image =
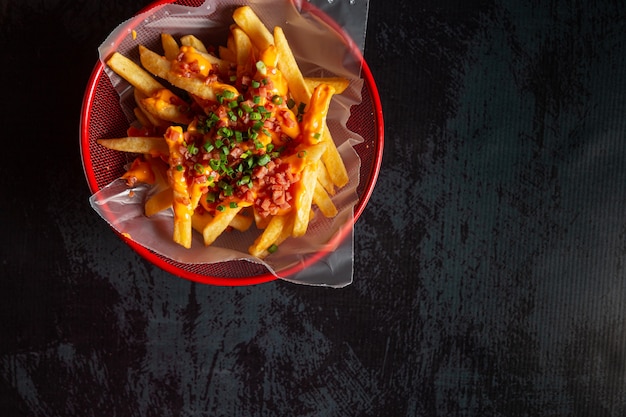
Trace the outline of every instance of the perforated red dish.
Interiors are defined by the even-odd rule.
[[[95,66],[87,86],[83,101],[80,126],[80,143],[83,167],[91,192],[95,193],[120,176],[124,171],[123,166],[133,158],[123,153],[109,150],[97,144],[96,140],[100,138],[125,136],[128,125],[127,119],[121,108],[118,95],[105,72],[103,63],[99,61]],[[361,136],[365,140],[353,147],[361,159],[360,180],[357,190],[358,200],[354,210],[354,223],[360,217],[370,197],[376,182],[382,159],[384,131],[382,110],[379,95],[370,69],[357,48],[353,47],[352,52],[361,62],[364,82],[362,90],[362,101],[358,106],[353,106],[347,124],[348,129]],[[251,285],[273,280],[277,277],[271,273],[262,265],[244,261],[233,261],[211,264],[183,264],[159,255],[118,233],[121,239],[144,258],[166,271],[183,278],[201,283],[215,285]],[[282,276],[293,275],[327,255],[327,251],[321,251],[288,271],[280,271]],[[309,12],[315,14],[341,33],[345,33],[329,17],[305,1],[302,6]],[[144,11],[168,3],[197,7],[202,4],[203,0],[173,1],[162,0],[151,4]],[[329,242],[329,247],[344,239],[350,232],[353,225],[347,224],[336,235],[335,242]],[[346,40],[346,44],[353,45],[346,36]],[[109,169],[95,169],[105,166]]]

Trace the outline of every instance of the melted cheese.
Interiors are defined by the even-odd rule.
[[[149,163],[141,158],[137,157],[133,162],[130,168],[122,177],[124,179],[128,181],[133,181],[142,183],[153,184],[155,181],[155,176],[153,172]]]
[[[190,46],[181,46],[180,49],[181,54],[180,58],[180,62],[188,64],[192,64],[195,62],[197,62],[199,72],[202,76],[207,77],[212,69],[212,64],[200,53],[194,48]]]

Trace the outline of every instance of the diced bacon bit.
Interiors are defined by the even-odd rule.
[[[299,180],[301,176],[292,173],[287,164],[277,164],[272,161],[266,166],[267,172],[264,170],[258,170],[261,177],[256,176],[257,182],[257,198],[254,203],[259,214],[264,217],[271,215],[275,215],[282,211],[286,211],[290,209],[293,196],[290,190],[293,184]],[[269,167],[270,163],[274,166]]]
[[[208,85],[214,82],[218,81],[218,78],[216,74],[215,73],[211,73],[204,81],[205,84]]]
[[[265,166],[268,170],[269,171],[273,171],[280,162],[279,158],[275,160],[270,160],[266,166]]]
[[[185,78],[190,78],[199,74],[200,74],[200,67],[198,61],[194,61],[190,63],[184,62],[184,58],[185,54],[181,52],[177,57],[175,69],[176,73]]]
[[[294,121],[291,117],[291,112],[290,112],[286,110],[282,110],[281,113],[281,115],[284,121],[286,126],[290,128],[295,126],[296,124],[295,119]]]
[[[269,119],[268,119],[264,121],[263,126],[265,128],[269,130],[274,130],[275,124],[273,120]]]
[[[259,166],[257,167],[256,167],[253,173],[254,177],[259,180],[261,180],[269,173],[269,169],[265,166]]]
[[[230,152],[230,156],[235,159],[239,158],[243,153],[244,152],[242,148],[240,147],[234,147]]]

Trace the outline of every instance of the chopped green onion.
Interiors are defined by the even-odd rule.
[[[270,254],[274,253],[278,250],[278,246],[275,244],[273,244],[267,249]]]
[[[252,87],[254,88],[258,88],[260,87],[260,83],[258,81],[254,80],[253,80],[251,84]]]
[[[235,93],[233,91],[229,90],[224,90],[222,94],[224,98],[228,99],[232,99],[235,98]]]
[[[221,212],[222,212],[226,209],[225,208],[224,206],[220,204],[220,205],[217,206],[216,209]]]
[[[267,164],[271,161],[271,156],[268,154],[264,154],[259,157],[258,162],[257,160],[258,165],[263,166]]]
[[[277,105],[279,105],[283,104],[283,98],[279,95],[274,95],[272,98],[272,102]]]
[[[266,75],[267,73],[267,68],[264,62],[262,61],[257,61],[256,66],[257,70],[263,75]]]
[[[183,171],[184,167],[183,169],[183,166],[180,164],[176,166],[176,170],[179,171]]]
[[[238,206],[237,202],[230,202],[230,204],[229,205],[231,209],[237,208]]]
[[[256,141],[257,137],[258,137],[258,133],[252,130],[249,130],[248,134],[250,139],[254,141]]]
[[[199,150],[195,145],[196,144],[192,143],[187,146],[187,150],[191,155],[195,155],[197,154]]]
[[[226,138],[230,137],[233,135],[233,131],[230,128],[226,127],[221,127],[217,132],[218,135]]]
[[[247,184],[249,184],[251,181],[251,177],[248,175],[244,175],[244,176],[240,178],[237,182],[237,185],[240,186]]]
[[[217,171],[219,170],[221,166],[221,162],[218,160],[214,159],[210,159],[209,162],[209,164],[212,170]]]

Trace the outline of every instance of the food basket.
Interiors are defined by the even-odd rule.
[[[382,159],[384,129],[381,105],[374,79],[360,49],[337,23],[324,12],[307,2],[299,3],[300,12],[323,22],[348,49],[359,66],[358,70],[363,82],[360,88],[360,102],[350,107],[345,125],[359,140],[350,143],[359,160],[358,178],[354,178],[356,201],[352,207],[350,219],[337,227],[327,244],[311,253],[307,254],[288,267],[276,271],[262,263],[239,259],[233,259],[217,262],[180,262],[163,253],[151,249],[116,229],[121,239],[140,255],[158,267],[179,277],[204,284],[236,286],[257,284],[281,278],[307,284],[318,285],[341,286],[348,284],[351,279],[351,262],[348,280],[325,282],[324,267],[312,276],[298,277],[315,265],[324,265],[332,270],[334,263],[333,256],[352,257],[354,224],[365,209],[375,185]],[[122,106],[119,92],[112,83],[101,59],[95,66],[89,80],[83,100],[80,127],[80,147],[84,171],[91,193],[98,193],[122,175],[133,156],[105,148],[97,143],[97,139],[125,136],[129,125],[128,113]],[[180,0],[175,2],[161,1],[152,4],[137,15],[149,20],[151,11],[169,5],[197,8],[208,3],[201,0]],[[138,24],[136,19],[128,19],[118,32],[124,35],[112,40],[113,49],[126,38],[136,35],[133,27]],[[220,7],[217,1],[215,7]]]

